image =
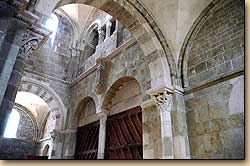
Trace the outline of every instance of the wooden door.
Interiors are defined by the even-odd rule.
[[[108,159],[142,159],[143,155],[142,146],[142,111],[140,106],[133,108],[124,112],[108,117],[107,122],[106,144],[105,153],[105,158]]]
[[[77,138],[76,142],[75,159],[97,159],[98,146],[99,128],[99,121],[97,122],[95,122],[82,127],[78,127]]]

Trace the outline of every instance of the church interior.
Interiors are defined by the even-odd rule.
[[[72,159],[76,160],[111,159],[245,159],[245,73],[245,2],[240,0],[54,0],[0,0],[0,159]]]

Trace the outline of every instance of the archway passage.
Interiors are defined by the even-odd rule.
[[[85,126],[79,127],[78,128],[76,144],[75,157],[75,159],[97,159],[98,146],[99,128],[99,121],[92,123]]]
[[[142,110],[140,106],[138,106],[118,114],[108,117],[107,122],[106,146],[105,158],[108,159],[142,159],[143,157],[142,142]]]

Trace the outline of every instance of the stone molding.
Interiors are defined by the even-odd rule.
[[[222,82],[235,78],[239,76],[244,75],[245,71],[244,69],[240,69],[236,71],[234,71],[232,72],[218,77],[201,84],[194,87],[187,88],[183,89],[186,91],[184,91],[184,95],[187,95],[204,89],[215,85]]]

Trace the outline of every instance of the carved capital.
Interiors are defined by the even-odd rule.
[[[33,35],[28,31],[27,32],[23,34],[22,39],[22,44],[19,50],[18,55],[20,57],[24,57],[22,58],[26,59],[32,55],[34,51],[38,48],[39,42],[42,40],[38,38],[40,37],[38,37]]]
[[[103,79],[105,78],[103,78],[105,67],[105,60],[104,62],[103,58],[98,58],[96,61],[97,68],[96,71],[96,85],[95,89],[97,94],[100,94],[103,90],[104,85],[103,81],[104,83]]]
[[[157,101],[156,104],[160,111],[164,112],[165,111],[171,111],[172,109],[172,94],[169,92],[165,90],[165,91],[156,95],[154,95],[154,97],[156,100]]]

